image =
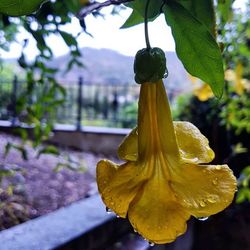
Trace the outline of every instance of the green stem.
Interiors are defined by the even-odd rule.
[[[148,30],[148,11],[150,0],[147,0],[145,8],[144,22],[145,26],[144,25],[145,31],[145,39],[147,50],[150,50],[151,48],[149,39]]]

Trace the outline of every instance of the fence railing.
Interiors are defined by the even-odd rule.
[[[82,126],[94,126],[117,127],[130,127],[136,124],[137,103],[139,94],[139,86],[135,84],[102,84],[104,85],[84,82],[83,78],[79,78],[78,82],[62,83],[66,94],[64,103],[58,107],[55,113],[55,123],[76,125],[79,130]],[[0,80],[0,120],[8,120],[15,124],[16,124],[20,117],[17,111],[17,102],[21,92],[28,86],[25,81],[18,80],[15,76],[13,80]],[[35,102],[36,98],[35,96],[29,96],[29,103]],[[35,91],[33,95],[37,95]]]
[[[78,82],[59,83],[65,88],[65,100],[54,112],[55,123],[75,125],[78,130],[83,126],[93,126],[130,128],[136,125],[137,115],[137,106],[139,94],[139,85],[135,84],[97,84],[85,82],[83,78],[79,77]],[[17,105],[19,97],[25,90],[28,87],[25,81],[19,80],[16,76],[11,80],[6,80],[0,79],[0,120],[6,120],[11,121],[13,125],[17,124],[20,119],[20,115],[17,111]],[[30,104],[35,103],[37,99],[36,95],[41,94],[41,89],[37,88],[31,96],[27,96],[27,102]],[[170,99],[179,92],[168,90],[168,94]]]

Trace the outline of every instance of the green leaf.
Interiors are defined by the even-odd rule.
[[[184,6],[187,10],[201,22],[206,26],[213,36],[217,35],[216,34],[216,22],[215,18],[214,5],[212,0],[178,0],[178,2]]]
[[[186,9],[181,5],[175,2],[169,1],[167,5],[164,8],[165,17],[167,22],[171,27],[173,36],[175,40],[177,54],[186,69],[190,74],[199,78],[209,84],[216,96],[220,98],[222,96],[224,85],[224,74],[222,58],[220,49],[214,38],[208,30],[205,25],[198,20]]]
[[[127,28],[144,22],[145,11],[146,3],[148,1],[142,0],[136,0],[132,2],[125,5],[133,9],[133,11],[123,25],[122,28]],[[159,16],[161,12],[161,8],[163,5],[163,1],[161,0],[152,0],[154,1],[150,1],[148,9],[148,17],[149,21],[153,21],[154,20]]]
[[[152,18],[159,15],[160,13],[161,8],[163,4],[163,1],[161,0],[151,0],[148,7],[148,18]],[[136,0],[128,4],[128,6],[137,11],[138,11],[143,18],[145,15],[145,10],[147,1],[143,0]]]
[[[232,8],[233,0],[218,0],[218,11],[220,14],[224,22],[226,22],[231,19],[231,18],[233,15],[233,10]]]
[[[139,12],[135,10],[133,10],[133,11],[126,21],[125,22],[121,27],[122,28],[126,28],[131,27],[144,22],[144,20],[143,16],[141,16]]]
[[[11,16],[17,16],[28,15],[34,12],[39,9],[40,5],[46,1],[48,0],[21,0],[23,1],[17,0],[1,0],[0,3],[0,13],[2,13]]]
[[[131,14],[125,22],[121,27],[122,28],[127,28],[140,24],[144,22],[144,18],[137,10],[133,10],[133,12]],[[148,18],[149,23],[150,22],[155,20],[158,16],[157,14],[156,16],[154,16],[150,18]]]
[[[60,153],[58,149],[54,146],[53,145],[49,145],[49,146],[44,147],[39,150],[37,155],[36,157],[37,159],[40,158],[41,155],[44,154],[50,154],[57,155],[57,157]]]
[[[72,46],[77,46],[77,42],[76,40],[72,35],[68,33],[63,31],[59,31],[59,32],[62,37],[64,41],[69,47]]]

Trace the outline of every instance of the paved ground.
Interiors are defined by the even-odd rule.
[[[20,138],[0,133],[0,168],[13,168],[20,167],[22,171],[4,180],[1,185],[3,189],[10,183],[14,185],[14,195],[10,196],[0,188],[0,230],[38,216],[48,213],[73,202],[97,193],[97,189],[95,181],[95,169],[96,163],[104,157],[70,149],[61,149],[61,156],[43,155],[38,159],[36,159],[36,152],[31,146],[25,145],[28,151],[29,161],[23,160],[19,152],[13,148],[5,159],[3,155],[6,142],[21,144]],[[76,172],[69,169],[63,169],[56,173],[54,170],[58,162],[64,162],[68,154],[74,162],[72,166],[80,166],[85,168],[85,172]],[[5,203],[5,208],[1,206]]]

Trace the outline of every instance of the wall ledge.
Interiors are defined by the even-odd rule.
[[[66,245],[74,244],[74,246],[79,245],[73,249],[96,249],[98,244],[105,245],[105,241],[109,240],[119,234],[124,234],[129,230],[128,223],[122,219],[116,219],[113,215],[107,214],[99,195],[95,195],[91,197],[74,203],[69,206],[59,209],[53,212],[5,230],[0,233],[0,250],[40,250],[63,249],[71,249],[70,247],[62,248]],[[93,241],[93,235],[97,229],[99,229],[98,236],[97,234],[98,240]],[[115,233],[110,231],[115,230]],[[100,229],[102,230],[100,235]]]

